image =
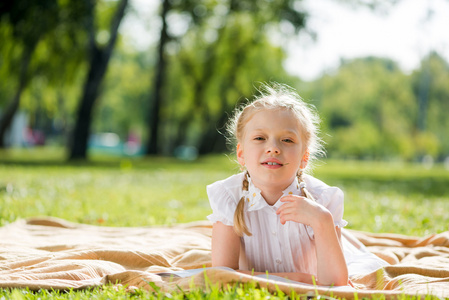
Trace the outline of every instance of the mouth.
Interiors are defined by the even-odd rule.
[[[272,168],[275,168],[284,166],[284,164],[277,160],[270,159],[261,163],[264,167],[265,166]]]
[[[283,164],[275,162],[265,162],[263,163],[262,164],[262,165],[277,166],[283,166]]]

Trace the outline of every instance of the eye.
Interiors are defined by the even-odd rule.
[[[266,139],[260,136],[256,137],[255,136],[254,140],[261,141],[265,140]]]
[[[288,138],[284,139],[281,141],[288,143],[294,143],[294,141],[292,139]]]

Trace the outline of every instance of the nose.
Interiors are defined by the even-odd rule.
[[[270,143],[267,146],[266,153],[269,154],[280,154],[280,149],[279,145],[275,142],[274,141]]]

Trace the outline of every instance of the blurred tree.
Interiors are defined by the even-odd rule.
[[[85,46],[87,35],[85,28],[88,5],[87,1],[66,1],[58,0],[58,20],[56,25],[41,41],[35,51],[31,65],[33,69],[33,75],[29,85],[22,98],[21,109],[28,111],[30,128],[43,132],[46,138],[46,143],[58,140],[59,144],[67,145],[67,136],[73,121],[73,113],[79,97],[82,75],[86,66],[86,55]]]
[[[143,129],[147,128],[146,118],[148,109],[148,81],[144,79],[148,77],[148,70],[152,68],[154,64],[146,52],[136,50],[119,40],[115,49],[105,78],[104,91],[100,97],[98,106],[93,122],[93,132],[113,132],[118,134],[122,139],[126,139],[130,132],[137,133],[141,138]]]
[[[148,154],[159,154],[158,140],[160,117],[161,104],[163,101],[162,88],[163,88],[166,70],[166,59],[165,48],[169,40],[167,20],[167,16],[171,8],[170,0],[162,0],[162,3],[160,17],[162,25],[161,26],[160,36],[157,51],[157,61],[156,66],[154,90],[151,101],[151,108],[149,112],[149,124],[148,122],[149,136],[146,152]]]
[[[6,111],[11,112],[18,109],[19,105],[30,114],[31,122],[30,126],[34,126],[33,122],[38,114],[50,122],[57,123],[53,117],[65,122],[68,117],[65,107],[70,106],[67,100],[73,100],[76,93],[73,88],[76,84],[76,79],[83,64],[84,54],[81,48],[84,38],[83,32],[80,28],[85,19],[86,1],[59,1],[42,1],[30,4],[29,1],[18,1],[5,3],[0,9],[3,16],[0,20],[0,34],[2,34],[2,41],[0,48],[2,54],[1,69],[2,86],[0,84],[0,93],[6,97],[13,94],[11,86],[16,85],[16,81],[22,82],[22,88],[15,92],[13,104]],[[25,59],[27,53],[31,53],[32,49],[32,54],[29,59]],[[12,114],[3,115],[12,118]]]
[[[281,48],[273,45],[269,39],[252,19],[251,15],[247,13],[234,13],[232,17],[227,18],[226,24],[222,27],[216,41],[209,43],[204,39],[206,28],[188,34],[181,45],[178,61],[182,69],[182,73],[192,88],[191,92],[186,94],[186,98],[191,100],[182,105],[189,110],[181,115],[181,124],[174,146],[189,144],[197,146],[200,154],[226,150],[226,141],[220,131],[222,131],[226,121],[236,104],[248,98],[253,94],[254,85],[258,81],[277,80],[285,82],[298,80],[290,79],[283,68],[282,63],[285,58],[285,54]],[[195,138],[191,138],[193,131]],[[177,110],[178,105],[174,104]],[[196,41],[193,45],[192,41]]]
[[[32,57],[39,42],[57,23],[58,13],[58,7],[57,0],[46,0],[29,2],[25,0],[19,0],[15,1],[8,1],[0,3],[0,26],[5,26],[11,28],[11,38],[17,41],[17,47],[21,52],[20,59],[9,64],[11,74],[17,76],[17,86],[15,89],[14,95],[4,111],[0,120],[0,147],[4,147],[4,135],[12,120],[19,106],[22,94],[30,79],[29,68]],[[3,47],[8,46],[8,42],[2,42],[2,53],[5,49]]]
[[[413,130],[417,112],[417,108],[411,88],[409,77],[403,73],[393,61],[387,59],[368,57],[368,58],[343,61],[341,66],[334,74],[325,76],[314,83],[311,88],[315,92],[306,94],[307,97],[315,98],[323,120],[323,130],[330,134],[326,138],[328,151],[332,156],[363,158],[379,158],[399,156],[409,159],[413,158],[415,154],[413,143]]]
[[[411,80],[416,101],[416,104],[419,108],[417,117],[414,123],[416,127],[416,147],[421,157],[427,154],[434,156],[440,155],[442,158],[449,155],[449,141],[447,137],[447,133],[449,126],[449,121],[446,114],[449,110],[449,65],[437,52],[432,52],[422,59],[420,68],[413,72]]]
[[[0,108],[4,108],[12,97],[15,89],[14,88],[15,82],[13,78],[17,80],[17,76],[14,76],[12,71],[15,69],[12,65],[16,63],[19,58],[17,57],[19,56],[16,49],[16,44],[13,39],[12,34],[12,27],[4,22],[0,22],[0,39],[2,42],[0,45]]]
[[[196,47],[197,55],[204,55],[200,58],[180,58],[176,55],[171,55],[172,59],[182,59],[184,66],[188,65],[192,74],[195,108],[203,111],[199,115],[205,120],[210,119],[203,126],[213,130],[206,132],[198,132],[205,135],[203,142],[199,142],[201,152],[208,152],[212,150],[207,148],[205,143],[214,144],[211,140],[218,133],[214,125],[217,120],[209,113],[205,99],[209,87],[208,83],[214,78],[216,73],[228,71],[227,76],[231,76],[235,79],[237,67],[243,64],[248,58],[244,55],[249,48],[257,45],[259,39],[266,38],[272,28],[286,27],[296,32],[305,27],[306,14],[300,8],[300,1],[290,0],[263,1],[249,0],[231,0],[225,1],[205,0],[172,1],[164,0],[162,4],[161,15],[162,22],[156,71],[154,93],[151,99],[152,103],[149,120],[149,133],[147,153],[152,154],[161,153],[161,148],[159,144],[159,123],[162,106],[166,101],[165,96],[166,81],[165,70],[167,63],[166,47],[170,42],[173,49],[180,48],[174,44],[184,43],[188,37],[194,37],[195,41],[189,41],[202,47]],[[242,46],[229,67],[220,64],[219,60],[232,56],[227,53],[219,52],[223,42],[225,32],[244,19],[248,28],[234,27],[232,39],[233,44]],[[169,17],[172,21],[177,20],[179,28],[181,23],[185,29],[180,35],[170,34],[171,25],[168,21]],[[230,80],[231,77],[227,77],[223,83],[224,89],[232,87]],[[227,107],[222,103],[229,98],[223,94],[220,107],[224,111]],[[180,124],[190,123],[191,118],[186,117]],[[242,43],[248,34],[253,36]],[[237,50],[231,46],[232,53]],[[266,74],[265,80],[272,75]],[[247,31],[246,35],[241,31]],[[278,30],[278,34],[283,32]],[[178,54],[178,50],[173,51]],[[248,30],[249,26],[252,31]]]
[[[109,30],[97,31],[96,25],[98,25],[98,21],[95,13],[95,2],[92,0],[87,0],[89,9],[87,13],[87,29],[89,37],[88,48],[89,59],[88,72],[84,83],[82,95],[79,104],[73,136],[71,142],[69,160],[80,159],[85,159],[87,155],[87,145],[92,119],[92,110],[99,93],[100,88],[118,35],[118,29],[125,12],[129,0],[120,0],[117,5],[115,12],[110,23]]]

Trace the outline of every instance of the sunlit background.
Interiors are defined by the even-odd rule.
[[[447,62],[449,58],[449,41],[446,28],[449,28],[449,2],[444,0],[423,1],[421,0],[393,1],[350,1],[328,0],[306,0],[297,2],[309,15],[306,30],[296,35],[293,33],[281,41],[280,45],[284,45],[288,56],[284,64],[287,71],[305,80],[314,80],[324,73],[338,68],[341,59],[348,59],[370,55],[390,58],[396,61],[405,72],[410,72],[419,67],[421,59],[431,51],[437,51]],[[121,31],[127,35],[132,46],[144,50],[157,42],[160,23],[157,17],[159,1],[133,0],[133,5],[139,10],[134,14],[130,14],[124,21]],[[273,43],[280,42],[277,38],[278,34],[273,32]],[[374,9],[361,3],[373,3],[377,5]],[[172,24],[175,27],[180,26],[182,30],[185,26]],[[292,29],[285,25],[287,31]]]
[[[93,152],[119,156],[167,155],[192,160],[200,155],[228,151],[223,126],[237,104],[251,98],[260,82],[274,81],[288,84],[295,88],[304,99],[317,107],[322,118],[322,130],[328,157],[343,159],[414,161],[424,162],[428,166],[440,162],[449,164],[449,141],[447,137],[449,101],[449,41],[447,37],[449,2],[444,0],[425,1],[417,0],[388,1],[362,0],[278,0],[274,1],[196,0],[129,0],[68,3],[56,0],[34,1],[21,0],[0,5],[0,146],[11,151],[18,148],[51,147],[64,148],[69,159],[88,158]]]

